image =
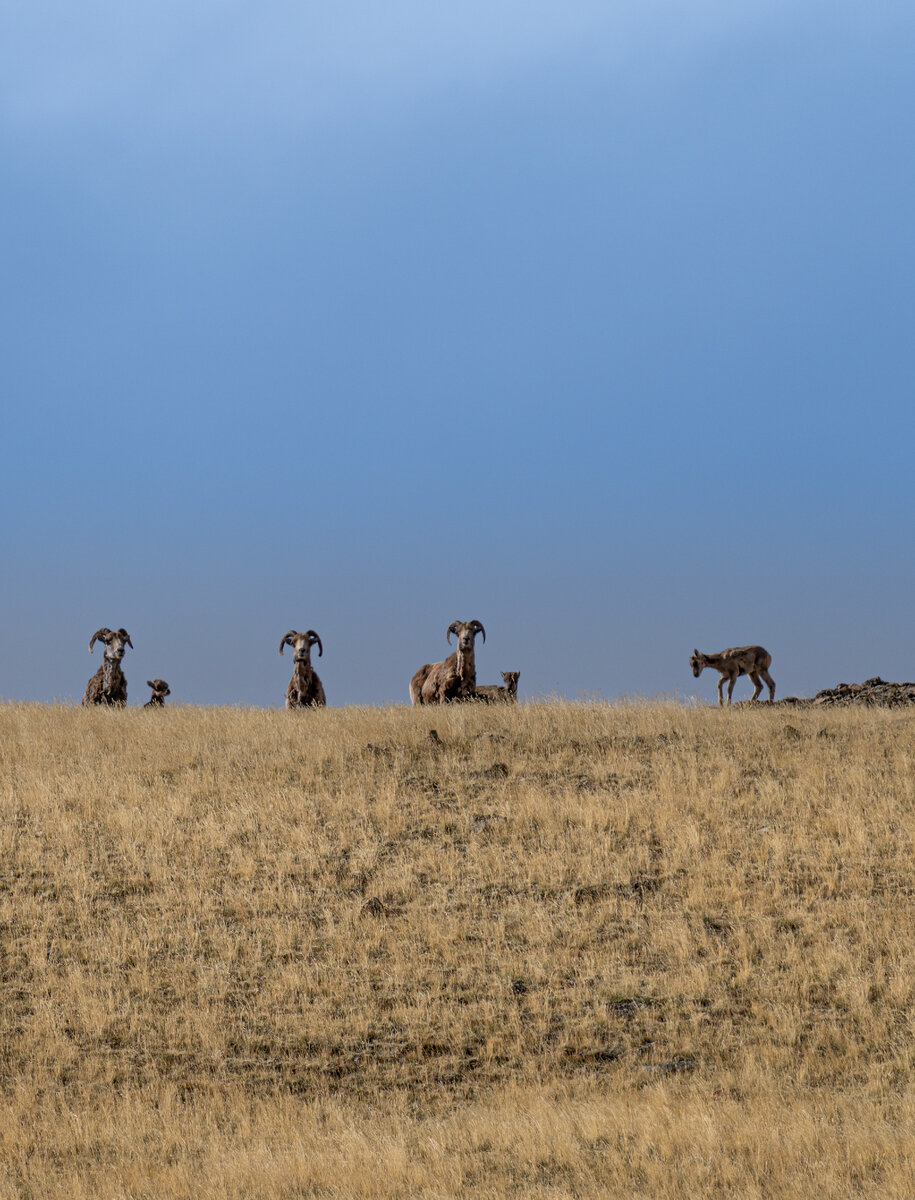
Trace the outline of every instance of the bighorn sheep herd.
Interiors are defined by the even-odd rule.
[[[478,619],[468,621],[453,621],[446,630],[446,641],[450,646],[452,634],[456,637],[456,648],[446,659],[419,667],[410,681],[409,694],[412,706],[469,701],[488,703],[517,703],[519,671],[502,672],[503,685],[476,685],[475,638],[479,633],[486,642],[485,628]],[[753,701],[757,701],[764,683],[769,687],[769,704],[775,700],[775,683],[768,671],[772,657],[761,645],[750,645],[707,654],[695,649],[689,661],[695,678],[708,666],[720,672],[717,686],[719,707],[724,705],[723,686],[728,681],[727,704],[731,704],[735,683],[740,676],[747,675],[754,684]],[[93,634],[88,646],[90,654],[97,640],[106,646],[102,663],[88,682],[82,702],[83,706],[104,705],[124,707],[127,701],[127,683],[121,664],[127,647],[134,648],[128,632],[122,627],[115,631],[103,626]],[[286,690],[285,705],[287,710],[326,707],[326,698],[322,683],[311,663],[311,647],[317,644],[319,657],[324,655],[321,639],[312,628],[302,633],[291,628],[282,638],[278,649],[281,656],[287,644],[293,648],[293,673]],[[165,679],[146,680],[153,693],[143,708],[161,708],[171,689]]]

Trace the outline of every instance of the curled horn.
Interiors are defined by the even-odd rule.
[[[130,636],[122,626],[118,631],[119,636],[133,649],[132,640],[131,642]]]
[[[323,648],[320,637],[316,633],[314,630],[308,630],[305,636],[309,639],[309,645],[313,644],[317,644],[319,648],[319,657],[323,655]]]
[[[485,629],[479,620],[474,619],[474,620],[470,622],[475,631],[481,633],[483,638],[483,642],[485,643],[486,637]]]
[[[462,623],[456,620],[452,622],[450,626],[448,627],[446,639],[448,644],[450,645],[450,639],[452,632],[457,636],[459,628]]]
[[[297,631],[291,628],[284,636],[279,645],[279,654],[283,655],[283,647],[287,644],[291,645],[293,640],[298,636]]]
[[[106,627],[102,627],[93,634],[89,643],[89,652],[92,652],[96,640],[106,642],[111,635],[111,630]]]

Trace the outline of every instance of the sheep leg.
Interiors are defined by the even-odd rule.
[[[718,698],[719,707],[724,705],[723,688],[725,681],[728,677],[724,674],[721,674],[717,686],[719,700]]]
[[[749,671],[749,677],[754,685],[754,692],[752,698],[755,702],[762,690],[762,684],[759,675],[756,671]]]
[[[766,669],[761,669],[759,673],[761,677],[769,687],[769,703],[774,702],[775,694],[775,683],[774,681]]]
[[[730,707],[732,701],[732,695],[737,678],[737,674],[735,673],[729,676],[729,680],[727,694],[727,702]]]

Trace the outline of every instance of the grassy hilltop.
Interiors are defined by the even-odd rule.
[[[669,704],[555,704],[510,708],[354,709],[302,712],[185,709],[108,711],[29,705],[0,706],[0,1200],[343,1197],[910,1197],[915,1176],[915,716],[893,710],[691,709]]]

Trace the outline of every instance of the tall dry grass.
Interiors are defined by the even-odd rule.
[[[915,1115],[912,1080],[915,967],[915,720],[902,712],[556,704],[506,707],[295,712],[226,710],[102,711],[22,705],[0,707],[0,1198],[466,1197],[911,1196],[915,1187]]]

